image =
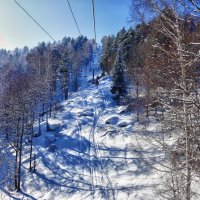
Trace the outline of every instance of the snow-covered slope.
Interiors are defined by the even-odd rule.
[[[124,106],[117,106],[111,97],[110,91],[111,81],[110,77],[106,76],[100,79],[100,84],[98,88],[87,81],[92,77],[92,72],[89,68],[87,72],[83,72],[81,79],[81,86],[77,93],[73,93],[68,100],[62,103],[59,111],[54,112],[53,116],[56,117],[48,120],[52,131],[46,133],[46,125],[44,121],[42,124],[42,135],[34,140],[34,151],[37,157],[36,173],[27,173],[29,165],[28,160],[28,155],[24,152],[23,175],[23,179],[22,192],[17,194],[15,193],[2,193],[2,198],[7,199],[30,199],[53,200],[80,200],[84,199],[88,200],[92,199],[99,200],[103,199],[124,200],[151,200],[156,199],[152,189],[154,176],[151,170],[143,163],[138,155],[138,148],[137,134],[140,126],[136,123],[136,117],[134,113],[121,112],[124,110]],[[95,67],[95,75],[100,73],[99,67]]]

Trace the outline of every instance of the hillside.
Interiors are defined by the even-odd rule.
[[[99,87],[90,83],[91,75],[91,68],[95,67],[95,76],[101,73],[97,64],[88,68],[86,72],[82,72],[81,85],[77,93],[72,93],[68,100],[61,102],[58,111],[53,111],[53,115],[49,120],[49,127],[52,131],[46,132],[46,122],[42,122],[41,128],[42,132],[41,136],[34,138],[34,152],[36,155],[36,173],[27,173],[29,165],[28,158],[28,150],[26,155],[24,155],[23,166],[23,179],[22,192],[18,194],[9,194],[5,199],[13,198],[22,199],[40,199],[44,200],[65,199],[89,199],[113,199],[117,200],[128,199],[146,199],[153,199],[152,185],[153,175],[151,169],[142,162],[139,151],[138,140],[139,125],[136,121],[135,113],[126,112],[125,106],[117,106],[111,96],[110,92],[111,80],[108,75],[100,79]],[[37,129],[37,124],[34,128]]]

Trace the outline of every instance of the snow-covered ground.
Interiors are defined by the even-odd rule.
[[[99,200],[103,199],[120,200],[152,200],[157,199],[153,191],[153,181],[156,177],[150,167],[143,163],[139,156],[138,135],[140,127],[136,121],[136,117],[135,113],[122,112],[125,108],[122,106],[117,106],[111,97],[110,91],[111,79],[107,76],[100,79],[100,83],[98,88],[88,82],[92,75],[92,71],[88,69],[87,75],[83,72],[81,80],[81,86],[77,93],[73,93],[67,101],[61,103],[60,109],[52,115],[56,118],[49,119],[49,124],[52,131],[46,133],[46,125],[44,121],[42,124],[42,135],[34,139],[34,148],[37,158],[36,173],[28,173],[28,151],[24,153],[22,191],[21,193],[16,193],[2,192],[2,199],[26,199],[57,200],[88,200],[92,199]],[[95,71],[97,76],[101,71],[96,67]]]

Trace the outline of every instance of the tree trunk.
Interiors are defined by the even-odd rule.
[[[40,115],[39,118],[39,125],[38,136],[42,135],[41,134],[41,124]]]
[[[15,155],[15,159],[14,172],[14,177],[15,189],[17,189],[17,188],[18,183],[17,185],[18,180],[17,182],[18,172],[18,167],[17,169],[18,163],[18,150],[16,150]]]
[[[33,133],[34,135],[33,123],[32,126],[31,136],[30,143],[30,155],[29,168],[30,173],[32,170],[32,155],[33,141]]]
[[[136,84],[136,92],[137,106],[137,121],[139,121],[139,107],[138,109],[139,101],[139,83],[137,79]]]
[[[50,131],[48,120],[48,111],[46,114],[46,130],[47,132]]]
[[[65,100],[69,99],[68,98],[68,88],[65,88]]]
[[[18,180],[17,185],[17,192],[19,192],[21,188],[20,189],[21,179],[21,170],[22,156],[22,145],[23,141],[24,129],[24,115],[22,121],[22,126],[20,138],[19,149],[19,155],[18,170],[18,178],[17,182]]]
[[[36,154],[34,154],[34,156],[33,161],[34,159],[33,168],[33,172],[37,171],[36,170]]]
[[[44,121],[43,117],[45,112],[45,108],[44,97],[42,100],[42,121]]]
[[[183,58],[182,52],[184,49],[181,42],[181,35],[180,30],[178,25],[179,23],[177,18],[176,20],[176,24],[177,24],[176,28],[177,36],[177,46],[179,50],[178,52],[180,59],[181,74],[182,80],[182,85],[183,89],[182,89],[183,107],[183,116],[184,128],[184,132],[186,139],[186,150],[185,148],[186,154],[186,200],[190,200],[191,196],[191,177],[190,158],[190,133],[188,125],[188,111],[186,103],[187,94],[186,93],[187,89],[186,76],[186,67],[183,62],[184,59]]]
[[[19,127],[20,120],[18,120],[17,127],[17,134],[16,139],[14,143],[15,149],[16,147],[15,154],[15,158],[14,173],[14,177],[15,189],[17,189],[18,181],[17,176],[18,178],[18,172],[19,174],[18,169],[18,163],[19,149],[19,130],[20,132]]]
[[[92,82],[94,85],[94,68],[93,71],[93,75]]]

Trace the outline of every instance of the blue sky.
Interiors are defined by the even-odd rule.
[[[43,41],[47,42],[52,40],[35,24],[12,0],[0,0],[0,48],[14,49],[16,47],[22,47],[26,45],[30,47],[36,46],[39,42]],[[17,0],[56,40],[61,40],[65,36],[77,37],[78,33],[66,0]],[[102,36],[117,33],[123,26],[127,28],[130,26],[127,22],[128,17],[130,0],[95,0],[96,21],[97,31],[97,41],[100,42]],[[70,2],[80,28],[81,33],[89,38],[94,38],[93,30],[92,11],[91,0],[70,0]]]

